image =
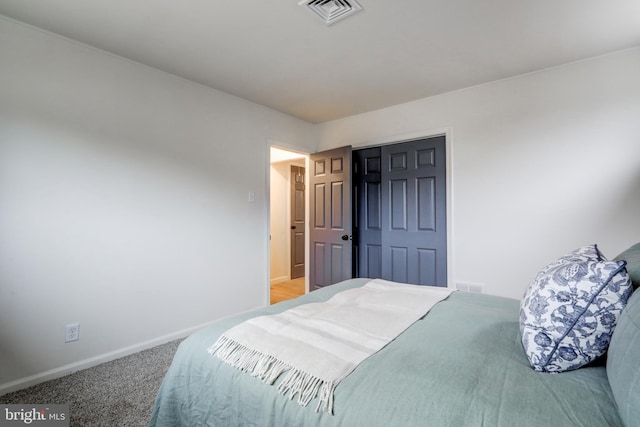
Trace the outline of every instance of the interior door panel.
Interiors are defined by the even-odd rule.
[[[310,175],[310,209],[312,213],[310,228],[310,290],[317,289],[352,277],[352,234],[351,193],[351,147],[350,146],[313,154],[310,157],[311,170]]]

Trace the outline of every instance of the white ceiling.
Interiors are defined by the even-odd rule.
[[[358,0],[363,10],[329,27],[298,4],[298,0],[0,0],[0,13],[9,17],[272,108],[314,123],[328,121],[446,92],[640,45],[640,0]]]

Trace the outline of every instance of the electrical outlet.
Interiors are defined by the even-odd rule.
[[[485,285],[482,283],[463,282],[459,282],[457,283],[456,284],[456,289],[463,291],[477,293],[485,293]]]
[[[66,325],[65,342],[66,343],[79,340],[79,323],[75,323]]]

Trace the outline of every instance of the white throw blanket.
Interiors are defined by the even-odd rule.
[[[209,350],[223,361],[272,385],[282,373],[286,373],[277,390],[291,398],[298,394],[298,403],[305,406],[319,394],[318,409],[333,413],[333,395],[336,385],[356,368],[361,362],[381,349],[429,311],[435,304],[449,296],[452,289],[411,285],[375,279],[360,287],[339,292],[325,302],[304,304],[278,314],[252,318],[226,331]]]

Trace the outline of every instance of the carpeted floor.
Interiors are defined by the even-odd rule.
[[[69,426],[147,426],[158,389],[181,340],[177,340],[165,344],[53,380],[1,396],[0,403],[7,404],[21,403],[32,404],[69,404],[71,417]]]

